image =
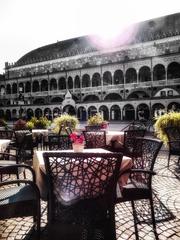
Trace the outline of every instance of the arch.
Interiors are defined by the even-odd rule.
[[[45,99],[41,98],[38,98],[34,100],[33,103],[34,104],[38,105],[45,104]]]
[[[8,108],[6,111],[6,115],[5,113],[6,117],[7,122],[8,121],[11,121],[11,112]]]
[[[86,121],[87,119],[87,113],[85,107],[82,106],[78,108],[77,112],[77,116],[80,121]]]
[[[74,84],[74,88],[77,88],[75,89],[80,88],[80,79],[78,75],[75,76]]]
[[[160,103],[157,103],[152,106],[152,111],[153,117],[157,117],[164,114],[165,112],[165,106],[164,105]]]
[[[38,108],[36,109],[35,110],[35,117],[39,119],[39,118],[43,116],[42,109]]]
[[[139,71],[139,82],[144,82],[151,81],[151,72],[149,67],[148,66],[144,66],[140,68]]]
[[[32,91],[35,92],[39,92],[39,83],[36,79],[35,81],[33,81]]]
[[[63,99],[60,97],[55,97],[51,99],[51,103],[62,103]]]
[[[173,62],[169,64],[167,68],[167,75],[168,79],[171,79],[180,78],[180,64],[176,62]]]
[[[48,120],[52,120],[52,112],[50,108],[45,108],[44,111],[44,115]]]
[[[111,72],[107,71],[105,73],[104,71],[103,78],[103,85],[112,85],[112,76]]]
[[[68,114],[71,115],[76,115],[76,111],[74,106],[70,105],[67,105],[63,107],[63,112]]]
[[[30,119],[34,116],[34,113],[32,109],[30,108],[28,108],[26,112],[27,119],[31,120]]]
[[[144,119],[148,120],[150,116],[150,110],[148,105],[143,103],[141,105],[140,103],[137,107],[137,116],[136,117],[139,121],[140,119],[140,118],[143,114]]]
[[[171,104],[170,102],[167,108],[168,111],[171,111],[180,112],[180,103],[175,102],[171,102]]]
[[[17,85],[18,84],[14,83],[12,85],[12,92],[13,94],[17,93]]]
[[[110,109],[110,120],[121,120],[121,114],[120,107],[117,105],[113,105]]]
[[[105,120],[109,120],[109,110],[107,106],[103,105],[99,107],[99,111],[102,115],[104,119]]]
[[[7,84],[6,89],[6,94],[11,94],[11,85],[9,84]]]
[[[122,70],[116,70],[114,73],[114,83],[115,85],[120,84],[124,84],[124,75]]]
[[[48,91],[48,81],[45,79],[44,78],[41,82],[41,92]]]
[[[0,109],[0,118],[4,118],[4,110]]]
[[[115,93],[111,93],[107,95],[106,95],[104,99],[106,101],[112,100],[119,101],[117,100],[122,100],[122,98],[119,94]]]
[[[83,100],[83,102],[95,102],[99,101],[99,97],[95,95],[90,95],[86,96]]]
[[[31,82],[27,81],[25,85],[25,92],[31,92]]]
[[[61,115],[61,110],[57,107],[53,109],[53,118],[55,118]]]
[[[21,91],[21,93],[24,93],[24,83],[21,82],[21,84],[20,82],[18,87],[20,92]],[[20,90],[20,89],[21,89],[22,90]]]
[[[130,104],[126,104],[123,109],[123,120],[127,120],[130,121],[135,120],[135,111],[134,107]]]
[[[166,74],[164,65],[160,64],[158,64],[154,66],[153,71],[153,79],[154,81],[161,80],[165,79],[166,78]]]
[[[12,120],[18,119],[17,118],[17,111],[18,110],[14,109],[12,111]]]
[[[73,89],[73,80],[71,76],[69,76],[68,79],[68,83],[67,86],[68,84],[68,89]]]
[[[50,90],[57,90],[57,82],[55,78],[52,78],[50,81]]]
[[[82,88],[90,87],[90,76],[88,74],[84,74],[82,77]]]
[[[101,78],[100,74],[96,72],[96,73],[93,74],[92,79],[92,87],[99,86],[101,86]]]
[[[61,77],[58,82],[58,84],[59,90],[63,90],[66,89],[66,81],[64,77]]]
[[[149,96],[146,92],[142,91],[135,91],[131,93],[130,93],[127,98],[128,99],[140,99],[149,98]]]
[[[88,109],[88,118],[92,116],[97,113],[97,108],[94,106],[90,106]]]
[[[4,95],[5,93],[5,87],[6,86],[2,85],[0,87],[0,95]]]
[[[128,83],[137,83],[137,73],[135,69],[134,68],[131,68],[127,69],[127,70],[125,74],[125,82]]]

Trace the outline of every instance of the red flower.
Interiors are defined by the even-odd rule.
[[[79,134],[75,132],[71,134],[70,133],[70,138],[73,143],[82,144],[83,144],[84,140],[84,136],[82,134],[78,135]]]

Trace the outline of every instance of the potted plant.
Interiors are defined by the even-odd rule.
[[[70,139],[71,139],[74,152],[82,152],[84,148],[84,139],[85,141],[84,136],[81,132],[81,134],[76,133],[78,132],[74,132],[70,134]]]
[[[56,118],[53,120],[53,124],[51,124],[55,127],[53,127],[53,131],[56,133],[67,134],[66,129],[66,128],[70,128],[72,132],[73,131],[77,128],[78,123],[79,125],[79,119],[78,121],[77,117],[69,115],[70,114],[62,114],[61,116]]]
[[[0,128],[7,129],[7,123],[4,119],[0,119]]]
[[[109,124],[108,122],[104,120],[103,116],[99,113],[96,113],[96,114],[90,117],[89,118],[87,122],[88,126],[97,126],[101,129],[107,129],[107,128]]]
[[[40,117],[38,120],[36,117],[32,117],[31,120],[30,119],[27,123],[27,127],[30,129],[46,129],[50,126],[51,122],[52,121],[50,121],[45,117]]]
[[[155,132],[157,135],[157,137],[161,139],[166,145],[168,141],[168,138],[166,134],[165,129],[167,127],[172,127],[170,126],[176,127],[180,127],[180,113],[178,112],[170,112],[158,117],[156,117],[156,121],[154,125],[155,131]]]

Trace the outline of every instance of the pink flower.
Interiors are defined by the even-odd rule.
[[[70,133],[70,138],[73,143],[82,144],[83,144],[84,140],[84,136],[82,134],[78,135],[79,134],[75,132],[71,134]]]

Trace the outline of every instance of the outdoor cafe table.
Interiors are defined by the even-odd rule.
[[[9,139],[0,139],[0,152],[4,152],[9,144],[11,140]]]
[[[47,183],[46,172],[44,163],[43,154],[45,152],[51,152],[49,151],[35,151],[33,159],[33,167],[35,171],[36,175],[36,183],[38,186],[40,191],[41,197],[43,200],[47,200]],[[121,165],[121,171],[123,171],[132,167],[132,162],[131,158],[123,156],[123,159]],[[96,148],[94,149],[85,149],[82,151],[87,152],[98,152],[105,153],[110,152],[106,150],[101,148]],[[126,183],[128,179],[128,175],[126,174],[127,175],[123,175],[119,181],[119,183],[121,186],[126,184]],[[73,150],[60,150],[56,151],[50,151],[53,152],[63,152],[61,151],[68,152],[73,152]]]

